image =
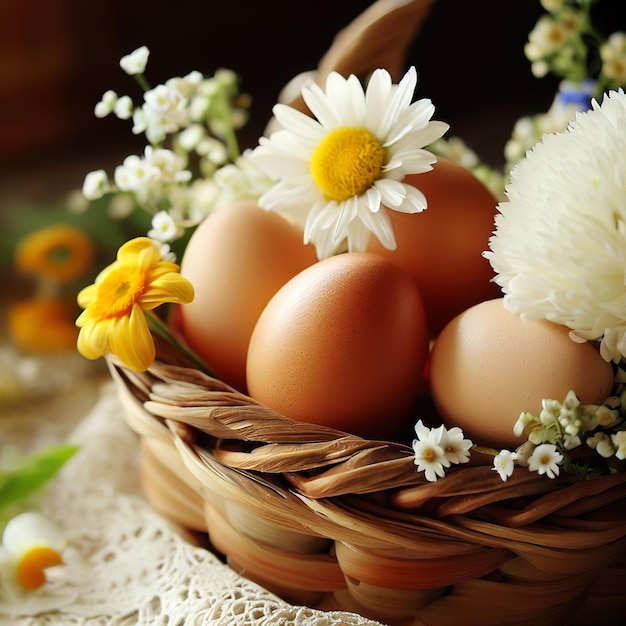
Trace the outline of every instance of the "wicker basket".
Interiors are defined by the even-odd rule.
[[[130,372],[112,357],[108,362],[130,425],[141,437],[144,489],[154,508],[186,529],[207,533],[211,548],[226,556],[229,566],[288,601],[319,608],[353,611],[388,624],[617,624],[626,606],[623,582],[626,578],[626,472],[579,482],[563,477],[553,480],[519,468],[506,483],[491,468],[491,460],[473,454],[471,464],[453,467],[446,477],[430,484],[416,471],[411,447],[388,442],[371,441],[324,427],[295,422],[277,414],[216,379],[182,363],[181,356],[161,344],[155,364],[145,373]]]
[[[369,440],[320,426],[295,422],[273,412],[224,383],[195,369],[178,353],[157,341],[157,361],[144,373],[131,372],[112,357],[108,361],[130,426],[141,437],[143,489],[155,509],[186,529],[207,534],[208,546],[224,556],[232,568],[290,602],[319,608],[352,611],[394,626],[398,625],[619,624],[626,608],[626,472],[576,483],[563,476],[555,481],[520,468],[504,483],[492,468],[493,459],[473,452],[470,464],[450,468],[446,477],[430,484],[415,469],[413,450],[408,445]],[[340,34],[317,68],[322,78],[330,69],[363,77],[379,65],[398,75],[407,46],[413,40],[434,0],[379,0]],[[301,109],[303,103],[297,98],[288,104]]]

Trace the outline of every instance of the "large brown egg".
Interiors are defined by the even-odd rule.
[[[263,210],[252,201],[243,201],[220,209],[206,218],[197,228],[190,239],[181,262],[181,274],[194,285],[195,295],[193,302],[180,308],[183,333],[191,348],[203,358],[219,378],[245,392],[245,363],[249,339],[258,317],[269,300],[280,287],[301,270],[318,260],[313,245],[304,245],[302,231],[277,213]]]
[[[430,386],[433,400],[444,422],[448,427],[459,426],[474,443],[513,450],[524,441],[514,435],[513,428],[521,413],[528,412],[539,417],[543,399],[562,401],[571,389],[583,404],[601,404],[611,394],[614,380],[612,366],[601,357],[599,352],[591,343],[578,343],[569,338],[569,328],[546,321],[525,320],[504,308],[502,297],[475,305],[452,320],[435,340],[430,357]]]
[[[365,253],[346,253],[325,259],[305,269],[290,280],[274,295],[260,316],[250,340],[247,363],[248,394],[285,416],[300,421],[320,424],[373,439],[393,439],[405,424],[421,389],[423,371],[428,352],[428,336],[421,297],[410,277],[391,262],[377,255]]]
[[[407,176],[404,181],[413,185],[425,194],[429,207],[421,213],[411,214],[389,211],[397,245],[395,251],[387,249],[373,236],[368,250],[392,260],[411,274],[423,298],[431,335],[435,335],[455,316],[476,303],[502,295],[499,287],[491,281],[494,274],[490,264],[481,254],[488,248],[488,241],[493,232],[497,201],[493,194],[469,170],[448,159],[439,156],[432,171],[421,174]]]

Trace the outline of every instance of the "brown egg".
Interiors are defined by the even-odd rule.
[[[493,231],[497,200],[489,190],[468,170],[448,159],[439,156],[433,170],[423,174],[406,176],[405,180],[424,192],[429,207],[421,213],[411,214],[389,211],[397,245],[396,250],[388,250],[373,236],[368,250],[392,260],[411,274],[424,300],[431,335],[435,336],[453,317],[478,302],[501,296],[500,288],[491,281],[494,273],[488,261],[482,257],[482,252],[488,249],[488,241]]]
[[[459,426],[474,443],[513,450],[524,441],[514,435],[513,428],[521,413],[526,412],[539,416],[544,398],[562,402],[571,389],[583,404],[601,404],[611,394],[614,380],[612,366],[601,357],[598,350],[591,343],[576,343],[569,336],[569,328],[546,321],[525,320],[504,308],[502,297],[478,304],[463,312],[447,325],[434,342],[430,359],[430,387],[433,400],[446,426]]]
[[[362,253],[344,253],[321,261],[305,269],[284,285],[272,298],[259,318],[250,341],[247,363],[247,382],[250,395],[286,417],[305,422],[321,424],[369,438],[394,438],[407,419],[421,388],[423,370],[428,351],[428,336],[421,297],[410,277],[391,262],[377,255]]]
[[[245,392],[245,363],[249,339],[258,317],[269,300],[280,287],[299,271],[318,260],[313,245],[304,245],[302,231],[277,213],[264,210],[251,201],[243,201],[221,209],[210,215],[199,225],[190,239],[181,262],[181,274],[194,285],[195,295],[193,302],[180,308],[183,333],[191,348],[203,358],[219,378]]]

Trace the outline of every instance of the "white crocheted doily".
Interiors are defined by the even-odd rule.
[[[38,591],[11,604],[6,602],[0,606],[0,623],[15,626],[39,626],[43,624],[124,626],[129,625],[265,625],[374,625],[378,623],[351,613],[327,612],[289,605],[262,588],[238,575],[210,552],[185,541],[170,524],[151,509],[141,492],[138,476],[138,438],[124,422],[114,389],[106,385],[103,393],[68,438],[81,447],[44,494],[43,512],[58,522],[71,541],[63,575],[50,581]]]

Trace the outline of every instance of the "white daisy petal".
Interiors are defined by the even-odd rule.
[[[381,194],[382,203],[389,208],[395,209],[401,205],[406,197],[406,188],[407,186],[398,181],[387,179],[381,179],[374,184],[377,189]]]
[[[403,184],[406,194],[403,203],[393,208],[397,211],[405,213],[417,213],[421,212],[427,208],[427,200],[424,194],[418,189],[411,185]]]
[[[367,229],[373,233],[379,240],[385,248],[392,250],[396,249],[396,242],[392,224],[387,211],[383,206],[377,212],[373,212],[367,208],[362,209],[359,213],[360,219]]]

